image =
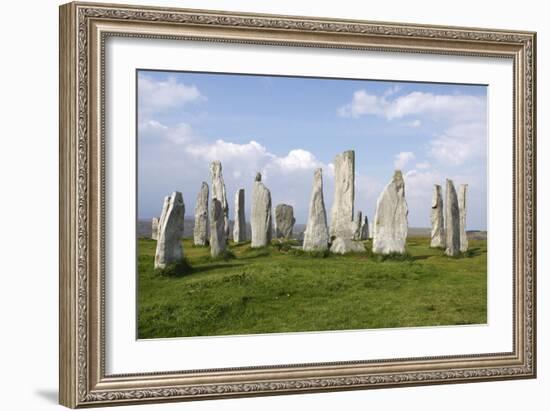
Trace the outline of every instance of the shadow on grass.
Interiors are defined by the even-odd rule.
[[[239,260],[246,260],[264,257],[270,256],[271,255],[271,251],[269,247],[260,247],[254,248],[251,247],[244,249],[239,256]]]
[[[418,260],[424,260],[434,256],[435,255],[420,255],[416,256],[411,256],[411,259],[415,261]]]
[[[467,258],[471,258],[479,256],[483,253],[482,252],[481,248],[470,248],[472,249],[468,249],[466,252],[462,253],[462,257]]]
[[[198,273],[211,271],[216,270],[222,268],[232,268],[241,266],[241,264],[209,264],[211,265],[197,266],[193,268],[193,273]]]

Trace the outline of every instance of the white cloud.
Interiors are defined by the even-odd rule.
[[[394,163],[394,167],[397,169],[401,169],[405,167],[409,162],[415,158],[415,154],[411,152],[400,152],[395,156]]]
[[[430,119],[438,123],[440,128],[444,130],[433,138],[428,145],[427,155],[433,158],[439,163],[451,166],[460,166],[469,161],[477,160],[484,156],[486,151],[486,97],[482,95],[438,94],[417,91],[402,95],[395,95],[399,90],[389,89],[380,95],[375,94],[363,89],[354,92],[351,102],[338,109],[338,115],[345,117],[357,118],[366,115],[373,115],[385,118],[389,121],[410,116],[429,116],[422,120],[417,118],[404,124],[410,127],[417,128],[421,126],[426,118]],[[408,160],[396,159],[396,167],[401,164],[405,165]]]
[[[157,80],[145,74],[141,73],[138,78],[139,100],[139,107],[145,113],[157,112],[170,109],[178,109],[189,103],[197,102],[205,99],[198,89],[195,85],[186,85],[177,81],[175,77],[169,77],[165,80]]]
[[[401,90],[401,87],[398,85],[394,85],[390,87],[383,93],[384,97],[388,97],[397,93]]]
[[[407,123],[407,127],[408,126],[412,128],[417,128],[421,126],[422,124],[422,122],[418,119],[412,121]]]
[[[354,92],[351,102],[338,109],[338,114],[343,117],[357,118],[364,115],[375,115],[384,117],[388,120],[400,118],[410,115],[435,114],[439,116],[452,117],[454,122],[475,118],[480,119],[485,117],[486,100],[484,96],[460,95],[442,95],[417,91],[391,98],[397,91],[389,89],[381,95],[369,93],[365,88]],[[421,123],[417,120],[408,124],[417,128]]]
[[[464,164],[467,161],[482,158],[486,155],[487,133],[485,122],[475,122],[471,123],[462,123],[451,126],[440,135],[433,139],[430,143],[430,150],[429,154],[439,162],[456,166]]]
[[[364,90],[359,90],[354,92],[353,97],[351,102],[339,108],[337,113],[342,117],[348,117],[357,118],[363,115],[369,114],[374,115],[383,115],[388,104],[386,98],[372,94],[371,94]]]
[[[302,224],[306,223],[313,179],[313,170],[319,167],[323,169],[324,198],[329,220],[334,190],[334,163],[323,163],[312,153],[302,148],[296,148],[283,155],[277,155],[255,140],[244,143],[232,143],[222,139],[208,141],[195,133],[187,125],[188,144],[175,144],[170,136],[177,134],[176,127],[169,127],[158,122],[149,122],[140,127],[140,145],[144,139],[159,139],[167,144],[150,145],[138,152],[139,160],[138,196],[140,215],[148,217],[159,214],[164,194],[176,190],[182,191],[188,213],[192,212],[201,181],[210,182],[209,165],[212,160],[222,161],[223,171],[229,200],[233,198],[235,191],[244,187],[245,192],[247,215],[251,205],[250,200],[255,173],[262,172],[262,179],[271,191],[273,208],[280,203],[293,204],[297,223]],[[355,206],[372,219],[377,198],[384,186],[377,178],[356,172]],[[230,200],[230,217],[234,211]]]
[[[431,166],[432,165],[428,162],[420,162],[422,163],[417,163],[415,166],[416,169],[422,170],[429,169]]]
[[[301,149],[294,149],[289,152],[285,157],[275,157],[272,162],[285,171],[291,172],[297,170],[314,170],[315,168],[322,167],[323,165],[311,152]]]

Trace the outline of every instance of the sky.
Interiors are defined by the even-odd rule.
[[[335,155],[347,150],[355,150],[355,208],[373,221],[377,199],[397,168],[404,173],[406,198],[409,208],[409,227],[429,227],[433,184],[445,185],[446,178],[452,179],[456,186],[468,183],[467,230],[486,230],[487,215],[487,87],[483,85],[468,85],[316,78],[154,71],[137,70],[138,218],[145,219],[160,215],[164,197],[174,191],[182,191],[186,208],[186,218],[193,218],[196,198],[203,180],[210,185],[209,164],[215,160],[221,160],[232,220],[234,211],[234,194],[240,188],[244,188],[247,222],[250,212],[250,197],[256,171],[262,172],[264,184],[271,190],[273,208],[280,203],[293,205],[297,224],[306,224],[314,170],[319,167],[323,169],[325,203],[329,220],[334,192],[334,176],[333,163]]]

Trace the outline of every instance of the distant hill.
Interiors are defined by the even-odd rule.
[[[151,237],[151,219],[139,219],[137,223],[137,237]],[[430,228],[413,227],[409,227],[408,234],[411,237],[430,237]],[[184,238],[193,238],[194,219],[184,219]],[[473,231],[468,231],[468,238],[471,239],[483,240],[487,239],[487,231]],[[298,239],[302,239],[305,228],[305,224],[296,224],[294,228],[294,232]],[[250,224],[247,222],[247,238],[251,238],[251,231]],[[233,221],[230,221],[231,234],[233,227]]]

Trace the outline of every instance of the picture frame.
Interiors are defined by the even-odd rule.
[[[139,403],[287,394],[530,378],[536,378],[536,34],[531,32],[300,17],[73,2],[60,7],[60,326],[60,403],[71,408]],[[112,38],[161,40],[250,45],[261,47],[289,47],[298,50],[346,50],[401,54],[421,59],[427,56],[448,56],[504,59],[512,63],[513,110],[511,116],[512,210],[513,245],[505,253],[511,253],[513,277],[511,350],[505,352],[370,359],[353,358],[343,361],[315,362],[299,361],[287,364],[273,364],[265,357],[263,365],[209,368],[110,374],[106,372],[106,292],[107,248],[106,211],[107,157],[105,107],[109,87],[105,77],[106,59],[113,57],[106,50],[106,42]]]

